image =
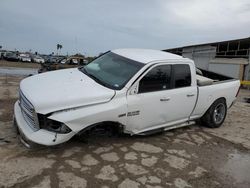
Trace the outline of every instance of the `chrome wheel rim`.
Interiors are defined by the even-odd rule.
[[[225,110],[226,112],[225,105],[222,103],[219,104],[215,107],[213,116],[214,120],[214,121],[216,124],[220,124],[224,119],[225,115]]]

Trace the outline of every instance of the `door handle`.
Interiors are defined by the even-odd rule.
[[[169,98],[161,98],[160,101],[162,102],[169,101],[171,99]]]
[[[195,94],[187,94],[187,97],[191,97],[195,96]]]

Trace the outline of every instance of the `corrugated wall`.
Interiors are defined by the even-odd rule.
[[[183,48],[183,51],[182,56],[185,57],[192,59],[195,63],[197,67],[202,69],[209,70],[209,61],[214,58],[215,58],[216,52],[216,47],[211,46],[209,45],[205,45],[207,46],[203,46],[193,47]]]

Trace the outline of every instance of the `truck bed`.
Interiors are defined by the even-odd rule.
[[[199,69],[196,73],[197,85],[197,91],[198,93],[197,100],[191,119],[194,118],[201,117],[212,104],[214,101],[220,98],[224,98],[226,102],[228,108],[232,105],[236,98],[240,85],[240,81],[236,79],[226,76],[222,75],[212,72],[204,70]]]
[[[223,82],[231,80],[231,81],[236,79],[227,76],[212,72],[206,70],[198,69],[196,76],[197,81],[197,85],[200,86],[205,86],[214,84],[219,82]]]

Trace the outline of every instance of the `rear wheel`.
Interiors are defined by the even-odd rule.
[[[207,111],[201,119],[202,125],[204,125],[211,128],[217,128],[221,126],[224,121],[226,117],[227,112],[227,108],[225,99],[221,99],[223,98],[216,100]]]

